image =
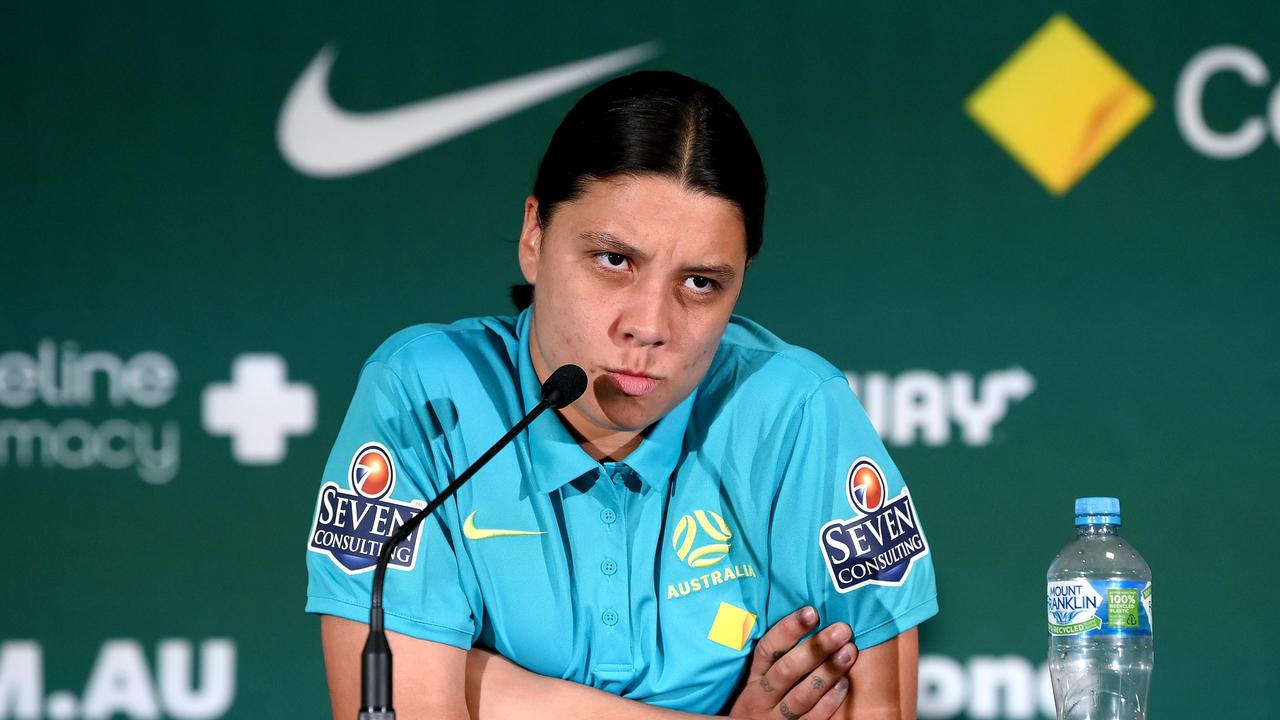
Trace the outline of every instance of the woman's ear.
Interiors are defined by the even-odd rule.
[[[543,237],[542,228],[538,215],[538,201],[535,196],[531,195],[525,199],[523,225],[519,241],[518,256],[522,273],[527,283],[536,284],[538,263]]]

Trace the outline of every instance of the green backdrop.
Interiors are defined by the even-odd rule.
[[[1070,534],[1073,497],[1110,493],[1122,498],[1126,534],[1155,571],[1158,636],[1151,718],[1271,718],[1277,632],[1255,609],[1278,589],[1264,559],[1277,540],[1277,336],[1280,205],[1280,12],[1265,3],[1002,2],[980,4],[560,5],[499,4],[478,8],[328,2],[199,7],[168,3],[24,3],[2,9],[0,130],[0,533],[0,718],[317,716],[328,711],[316,619],[303,614],[304,542],[322,465],[366,356],[388,334],[411,323],[508,312],[522,202],[553,127],[589,84],[582,82],[478,128],[367,171],[318,178],[286,160],[280,140],[303,138],[318,114],[282,124],[282,107],[299,77],[325,46],[334,49],[328,112],[373,113],[647,43],[656,55],[633,67],[677,69],[714,84],[737,106],[758,142],[771,181],[765,249],[751,271],[738,311],[847,369],[921,507],[938,573],[942,614],[922,627],[921,718],[1029,718],[1046,716],[1044,570]],[[1155,101],[1149,113],[1122,133],[1103,107],[1052,110],[1026,131],[1089,150],[1080,133],[1110,128],[1118,140],[1064,195],[1050,192],[965,111],[967,98],[1059,11]],[[1074,74],[1095,58],[1078,41],[1053,72],[1024,72],[1012,114],[1067,96],[1057,83],[1105,99],[1108,77]],[[303,154],[321,159],[351,138],[319,134]]]

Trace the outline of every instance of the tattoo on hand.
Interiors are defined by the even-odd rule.
[[[811,679],[811,685],[815,690],[819,691],[823,690],[826,685],[825,681],[820,677],[814,675]]]
[[[797,720],[799,715],[791,711],[787,706],[785,702],[782,702],[779,706],[779,713],[787,720]]]
[[[774,688],[768,680],[767,677],[762,675],[760,681],[760,685],[763,690],[767,692],[774,692]]]

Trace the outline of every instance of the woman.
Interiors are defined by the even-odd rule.
[[[518,257],[532,304],[518,315],[415,326],[390,337],[367,362],[328,464],[309,546],[308,612],[319,612],[335,716],[354,713],[372,557],[402,519],[433,496],[538,401],[538,386],[557,366],[572,362],[587,370],[589,389],[573,406],[542,416],[457,493],[396,556],[386,579],[386,613],[396,660],[395,699],[402,717],[645,717],[720,712],[753,717],[914,717],[916,625],[937,612],[933,567],[906,488],[840,372],[813,353],[785,344],[759,325],[732,315],[749,264],[761,247],[766,180],[757,150],[736,112],[715,89],[673,72],[639,72],[606,83],[584,96],[556,129],[525,207]],[[820,618],[832,625],[803,643]]]

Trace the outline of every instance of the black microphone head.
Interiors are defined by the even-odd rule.
[[[553,408],[562,408],[572,403],[583,394],[587,386],[587,376],[584,370],[577,365],[567,364],[556,369],[543,384],[541,392],[542,400]]]

